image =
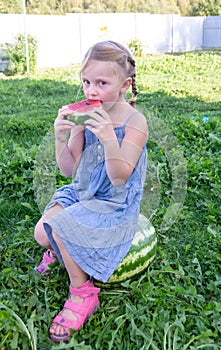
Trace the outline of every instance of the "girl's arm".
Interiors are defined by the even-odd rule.
[[[83,148],[84,138],[83,131],[83,127],[77,126],[72,122],[64,119],[65,116],[72,113],[74,113],[66,108],[68,107],[64,107],[59,110],[58,115],[56,119],[54,124],[55,134],[55,144],[56,160],[59,168],[62,174],[67,177],[71,177],[76,169],[79,163],[81,156]],[[68,144],[67,141],[69,134],[70,137]]]
[[[113,185],[117,186],[125,183],[130,176],[136,165],[141,153],[144,146],[147,140],[148,134],[146,121],[143,115],[139,113],[134,116],[129,122],[125,128],[125,136],[120,146],[114,131],[113,126],[110,120],[108,121],[106,116],[106,121],[102,123],[96,123],[91,127],[90,125],[89,129],[97,135],[104,146],[105,157],[106,163],[106,168],[108,176]],[[97,121],[102,118],[96,117]]]
[[[147,140],[148,134],[146,121],[142,115],[136,115],[135,120],[131,121],[125,128],[125,135],[120,147],[118,139],[111,139],[104,141],[104,146],[106,163],[106,167],[108,175],[112,183],[116,186],[121,185],[125,183],[132,173],[136,165],[141,153],[144,146]]]

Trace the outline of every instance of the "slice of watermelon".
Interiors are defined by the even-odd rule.
[[[94,110],[96,108],[101,108],[102,106],[102,104],[100,100],[98,100],[86,99],[88,100],[84,100],[71,104],[68,105],[68,108],[73,111],[73,114],[68,115],[65,119],[69,120],[73,122],[78,125],[84,125],[84,121],[88,119],[87,113]]]
[[[75,112],[75,114],[84,114],[93,110],[93,109],[102,107],[102,104],[100,100],[96,100],[88,99],[87,100],[83,100],[72,104],[67,105],[69,106],[67,107]]]

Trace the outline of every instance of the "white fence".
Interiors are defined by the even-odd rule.
[[[216,16],[212,17],[207,17],[204,22],[204,28],[203,35],[204,33],[203,42],[203,47],[206,48],[221,48],[221,17],[219,16]]]
[[[25,26],[28,33],[35,37],[38,41],[38,48],[37,57],[38,67],[54,67],[65,66],[74,63],[80,62],[85,51],[94,43],[101,40],[108,39],[116,40],[126,44],[132,39],[140,39],[144,48],[144,52],[154,53],[167,52],[184,52],[194,50],[199,50],[204,48],[221,47],[221,17],[217,17],[218,30],[213,31],[209,28],[212,17],[183,17],[179,15],[154,15],[143,13],[115,13],[102,14],[68,14],[64,16],[42,15],[27,15],[26,18],[22,15],[0,15],[0,43],[13,42],[15,36],[19,33],[24,33]]]

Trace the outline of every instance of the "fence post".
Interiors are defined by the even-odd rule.
[[[26,7],[25,0],[22,0],[23,12],[24,28],[24,40],[25,44],[26,58],[26,71],[28,75],[29,73],[29,58],[28,41],[27,31],[26,22]]]

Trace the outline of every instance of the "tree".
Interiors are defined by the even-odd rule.
[[[186,16],[188,16],[190,12],[190,6],[191,8],[190,1],[191,0],[177,0],[177,5],[179,9],[181,15]]]
[[[191,15],[194,16],[212,16],[221,15],[221,1],[219,0],[198,0],[196,4],[195,3],[191,10]]]
[[[10,14],[17,13],[22,13],[22,1],[20,0],[0,0],[0,13]]]
[[[142,0],[97,0],[99,1],[91,0],[26,0],[26,9],[28,14],[52,14],[63,15],[67,13],[113,13],[124,12],[153,13],[168,14],[172,13],[179,14],[186,16],[192,15],[190,16],[200,15],[204,16],[209,15],[221,15],[221,0]],[[22,0],[0,0],[0,13],[22,13]]]

